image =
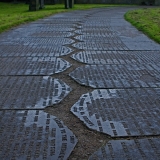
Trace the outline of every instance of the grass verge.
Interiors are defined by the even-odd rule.
[[[29,22],[34,21],[41,18],[52,15],[57,13],[71,11],[71,10],[72,9],[66,10],[68,9],[64,9],[64,4],[49,5],[45,5],[45,8],[41,10],[29,12],[29,5],[22,3],[15,4],[13,3],[4,3],[0,2],[1,9],[0,10],[0,33],[1,33],[7,30],[20,24],[26,23]],[[94,4],[76,4],[78,5],[74,5],[74,7],[72,10],[78,10],[94,8],[102,7],[117,6],[115,5]]]
[[[142,9],[139,9],[127,12],[125,15],[125,19],[128,21],[139,30],[146,34],[149,37],[159,43],[160,43],[160,8],[146,8]]]

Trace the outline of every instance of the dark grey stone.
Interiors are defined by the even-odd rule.
[[[12,40],[8,41],[10,40],[6,41],[7,40],[0,41],[1,44],[4,45],[29,45],[33,46],[34,45],[42,45],[40,46],[44,45],[46,46],[49,45],[61,45],[70,44],[74,42],[74,40],[67,38],[53,37],[55,38],[33,38],[29,37],[31,38],[25,37],[27,38],[19,38]]]
[[[1,133],[0,140],[1,141],[0,146],[1,151],[0,154],[0,159],[14,159],[18,160],[27,159],[36,159],[40,160],[49,159],[57,159],[66,160],[69,156],[74,148],[77,142],[75,135],[56,117],[46,113],[44,111],[32,110],[25,110],[19,111],[13,110],[15,111],[0,111],[0,121],[1,125],[0,132]]]
[[[110,43],[108,42],[113,43],[122,43],[121,39],[119,37],[113,36],[108,35],[108,37],[104,35],[105,36],[92,36],[82,35],[78,35],[80,36],[76,36],[75,39],[85,42],[95,42],[106,43]]]
[[[71,90],[71,88],[62,81],[58,79],[55,79],[51,77],[47,76],[2,76],[4,77],[0,77],[0,105],[0,109],[43,109],[48,106],[53,106],[53,105],[58,103],[64,99],[68,94]]]
[[[3,58],[5,57],[1,58],[0,59],[0,75],[51,75],[53,74],[62,72],[71,66],[71,64],[64,60],[60,58],[52,57],[7,57]]]
[[[0,57],[19,56],[23,56],[36,57],[34,56],[50,57],[54,56],[55,57],[63,56],[71,53],[72,51],[72,49],[71,48],[59,45],[49,46],[48,44],[47,46],[43,45],[26,46],[22,45],[9,45],[5,44],[7,45],[0,45]]]
[[[145,63],[156,63],[154,64],[160,63],[160,51],[83,51],[76,53],[71,56],[74,59],[80,62],[90,64],[132,64],[136,63],[140,64]]]
[[[155,89],[147,88],[142,89],[138,89],[108,89],[94,90],[93,92],[84,94],[80,97],[79,101],[74,104],[71,109],[72,113],[76,115],[81,121],[83,121],[88,128],[102,132],[111,136],[112,137],[136,136],[153,135],[160,135],[160,115],[159,117],[160,110],[160,106],[159,108],[160,103],[159,99],[160,95],[160,88]]]
[[[130,64],[124,65],[126,64],[122,65],[85,65],[87,66],[77,68],[77,69],[70,73],[70,76],[76,81],[82,85],[91,86],[89,87],[98,88],[130,88],[149,87],[160,87],[160,65],[152,64]]]
[[[143,159],[148,160],[159,160],[160,150],[159,151],[160,143],[160,138],[142,138],[144,139],[126,140],[113,140],[109,141],[106,145],[102,147],[91,156],[90,156],[89,160],[129,160],[129,159],[134,160],[134,159],[141,160]]]
[[[91,50],[128,50],[127,46],[123,43],[122,42],[118,43],[120,42],[113,42],[115,43],[111,42],[105,43],[106,42],[101,43],[103,42],[81,42],[73,44],[73,48],[74,47],[78,49]]]

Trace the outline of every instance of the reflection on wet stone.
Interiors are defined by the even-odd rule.
[[[81,42],[73,44],[73,48],[74,47],[78,49],[91,50],[128,50],[128,48],[122,43],[117,43],[107,42],[109,43],[105,42],[107,43],[103,42],[105,43],[97,42]]]
[[[160,110],[158,106],[160,105],[160,101],[156,98],[160,96],[160,89],[110,89],[106,90],[105,88],[100,90],[94,90],[93,92],[85,94],[80,97],[79,101],[72,106],[71,111],[90,128],[110,135],[113,137],[126,136],[133,136],[152,135],[156,135],[160,134],[160,130],[159,126],[160,118],[158,114]]]
[[[144,139],[126,140],[113,140],[109,141],[106,145],[102,147],[92,155],[89,158],[89,160],[100,160],[115,159],[119,160],[138,159],[153,160],[157,160],[159,159],[160,151],[159,149],[160,145],[160,139],[158,138],[144,138]]]
[[[43,45],[41,46],[46,45],[44,46],[51,45],[59,45],[57,44],[61,45],[70,44],[74,42],[74,40],[67,38],[53,37],[55,38],[42,38],[44,37],[38,38],[31,38],[25,37],[27,38],[19,38],[12,40],[9,41],[7,40],[8,41],[4,40],[0,42],[0,43],[6,45],[6,44],[11,45],[32,45],[30,46],[35,45]]]
[[[82,51],[72,55],[71,57],[76,60],[84,63],[91,64],[125,64],[136,63],[140,64],[145,63],[160,63],[160,51]]]
[[[0,75],[51,75],[53,74],[62,72],[71,66],[68,62],[60,58],[52,57],[31,57],[27,56],[29,57],[14,57],[0,58],[0,63],[1,61],[0,68]]]
[[[35,46],[16,45],[0,45],[0,51],[1,49],[0,56],[2,57],[19,56],[29,56],[33,57],[37,56],[48,57],[52,56],[57,57],[61,56],[66,55],[72,52],[72,51],[73,50],[68,47],[63,46],[59,45],[53,46],[34,45]]]
[[[44,108],[48,106],[51,106],[58,103],[66,97],[67,95],[71,90],[71,88],[61,80],[46,76],[15,76],[13,77],[7,76],[5,77],[0,77],[0,104],[0,108],[3,109],[26,109],[24,108],[33,109],[37,109]]]
[[[40,159],[38,160],[47,159],[60,159],[64,160],[67,159],[74,148],[77,142],[77,140],[73,133],[57,118],[42,111],[34,110],[28,111],[25,110],[21,111],[0,111],[0,121],[1,125],[0,132],[1,133],[0,140],[1,141],[0,146],[1,151],[0,154],[0,159]]]
[[[126,88],[137,87],[135,88],[144,87],[160,87],[160,69],[159,65],[153,64],[147,64],[149,65],[141,64],[126,64],[122,65],[85,65],[87,66],[77,68],[77,69],[70,73],[70,75],[74,80],[83,85],[89,86],[95,88]],[[144,75],[149,77],[151,77],[147,80],[143,78]]]

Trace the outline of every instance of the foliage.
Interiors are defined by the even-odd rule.
[[[34,21],[41,18],[55,14],[60,12],[64,12],[71,11],[71,9],[67,10],[68,9],[64,9],[64,4],[49,5],[45,5],[45,8],[41,10],[29,12],[29,5],[27,4],[17,3],[19,4],[9,3],[4,3],[0,2],[0,33],[17,25],[29,22]],[[116,5],[98,4],[76,4],[72,10],[79,10],[86,9],[103,7],[116,6]]]
[[[141,9],[135,10],[130,11],[125,14],[125,19],[130,22],[130,23],[136,27],[137,27],[137,29],[141,31],[157,42],[160,43],[160,8],[145,8]]]

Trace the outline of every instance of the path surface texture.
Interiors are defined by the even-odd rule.
[[[141,32],[136,29],[124,19],[124,15],[127,11],[136,8],[124,7],[119,7],[115,8],[106,8],[92,9],[84,11],[75,11],[59,14],[24,25],[22,25],[0,35],[0,160],[88,160],[160,160],[160,49],[160,45],[151,40]]]

